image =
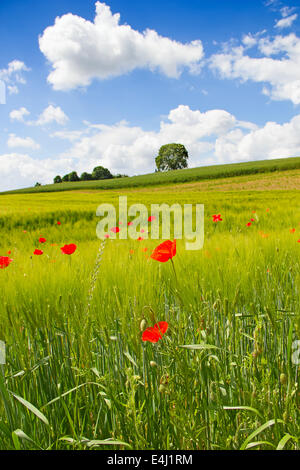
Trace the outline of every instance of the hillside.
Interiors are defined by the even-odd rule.
[[[72,182],[45,185],[38,187],[34,187],[11,191],[2,192],[1,194],[52,192],[76,190],[103,190],[112,189],[135,188],[150,186],[169,185],[183,183],[205,181],[249,175],[265,174],[300,169],[300,157],[266,160],[251,162],[209,166],[165,172],[159,172],[131,177],[96,181]]]

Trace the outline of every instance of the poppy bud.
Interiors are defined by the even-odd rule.
[[[166,392],[167,391],[167,387],[163,384],[160,384],[159,388],[159,392],[162,393]]]
[[[143,318],[140,324],[140,331],[143,332],[147,327],[147,322],[145,318]]]
[[[150,361],[150,366],[153,367],[157,367],[157,363],[154,361]]]
[[[286,374],[282,373],[280,375],[280,382],[283,386],[284,385],[287,383],[287,379]]]

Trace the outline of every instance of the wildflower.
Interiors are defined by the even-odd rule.
[[[131,222],[130,220],[127,225],[130,226],[134,225],[133,224],[132,220]]]
[[[148,341],[152,343],[157,343],[162,337],[166,332],[168,329],[168,323],[164,321],[161,321],[154,325],[154,327],[150,327],[145,330],[142,335],[142,341]]]
[[[57,225],[61,225],[61,222],[59,221],[57,221]]]
[[[296,229],[295,228],[291,228],[293,229],[290,229],[290,233],[292,234],[295,233]]]
[[[218,222],[224,220],[221,218],[221,214],[216,215],[216,214],[212,216],[213,220],[213,222],[217,223]]]
[[[0,269],[3,269],[9,266],[9,265],[13,260],[8,257],[6,257],[0,256]]]
[[[70,255],[74,253],[77,248],[78,247],[74,244],[70,244],[68,245],[64,245],[61,249],[62,253],[65,254]]]
[[[115,233],[119,233],[120,232],[120,228],[118,227],[114,227],[110,229],[111,231],[111,232]]]
[[[43,255],[43,251],[38,249],[34,249],[36,250],[32,253],[35,255]]]
[[[138,237],[137,241],[141,241],[145,239],[142,237]]]
[[[167,262],[168,260],[173,258],[176,254],[176,239],[172,242],[171,240],[167,240],[161,244],[156,247],[151,255],[151,258],[160,262]]]
[[[45,243],[46,241],[46,239],[42,237],[40,238],[39,239],[40,244],[41,243]]]
[[[148,221],[149,222],[151,222],[155,220],[157,218],[154,216],[149,216]]]
[[[107,239],[111,237],[110,236],[109,234],[105,234],[104,237],[105,238]]]
[[[252,223],[253,222],[256,220],[253,218],[250,219]]]
[[[249,222],[245,225],[248,227],[252,225],[252,224],[253,223]]]

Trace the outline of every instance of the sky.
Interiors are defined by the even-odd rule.
[[[296,156],[300,156],[300,0],[173,0],[142,2],[135,0],[50,0],[0,0],[0,175],[0,191],[31,186],[38,182],[42,184],[51,183],[56,175],[63,175],[72,171],[89,172],[99,165],[109,168],[111,172],[132,175],[155,171],[155,159],[161,145],[176,142],[186,145],[189,155],[189,167]]]

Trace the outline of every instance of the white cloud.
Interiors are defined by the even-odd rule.
[[[236,117],[224,110],[209,110],[205,112],[198,110],[192,110],[187,106],[181,105],[170,111],[167,117],[162,120],[158,131],[146,131],[140,127],[131,125],[124,120],[114,125],[96,124],[87,124],[83,130],[71,131],[51,136],[71,140],[72,144],[67,151],[53,158],[35,159],[27,155],[9,154],[0,156],[0,173],[5,176],[0,180],[0,190],[31,185],[38,181],[44,184],[51,182],[56,174],[64,175],[74,169],[79,175],[84,171],[90,171],[99,164],[109,168],[113,173],[140,174],[154,171],[155,165],[154,159],[161,145],[173,142],[179,142],[186,146],[190,156],[189,167],[213,164],[249,161],[264,159],[300,156],[300,113],[284,124],[269,122],[260,127],[250,122],[239,121]]]
[[[26,82],[23,76],[23,72],[27,72],[30,70],[25,64],[25,63],[19,60],[12,60],[8,65],[6,69],[0,69],[0,79],[4,81],[7,85],[7,88],[10,94],[17,94],[19,91],[17,84],[25,84]]]
[[[156,31],[148,29],[142,33],[133,29],[127,24],[120,25],[120,14],[112,14],[110,7],[103,3],[96,2],[96,15],[93,23],[70,13],[56,18],[55,24],[45,29],[39,40],[40,49],[52,66],[52,70],[47,79],[55,90],[66,90],[89,85],[93,79],[104,79],[125,74],[137,68],[146,68],[152,71],[158,70],[169,77],[178,78],[185,66],[193,73],[199,72],[200,62],[204,55],[201,41],[197,40],[184,44],[159,35]]]
[[[52,159],[40,160],[32,158],[26,154],[14,153],[0,155],[0,172],[1,176],[0,185],[0,191],[10,190],[13,189],[32,186],[37,182],[45,183],[47,182],[51,182],[56,174],[62,172],[67,168],[70,172],[72,167],[72,161],[65,159]]]
[[[250,80],[255,82],[269,84],[263,88],[263,92],[268,95],[274,100],[289,100],[296,104],[300,104],[300,38],[294,34],[290,34],[286,36],[277,36],[273,39],[267,38],[262,38],[258,40],[257,45],[259,53],[259,57],[251,57],[245,53],[245,47],[241,45],[230,49],[212,56],[210,60],[210,67],[219,73],[221,78],[238,79],[242,81]],[[273,58],[269,56],[279,56],[281,57]]]
[[[298,17],[298,15],[297,14],[293,14],[293,15],[285,17],[275,22],[275,28],[283,29],[284,28],[290,27],[293,23]]]
[[[33,125],[42,126],[55,122],[60,125],[65,125],[69,119],[62,109],[58,106],[49,105],[40,115],[37,120],[38,121],[32,121],[27,124]]]
[[[39,149],[40,145],[33,140],[32,138],[28,137],[24,138],[16,136],[15,134],[11,133],[8,138],[7,145],[10,148],[24,148]]]
[[[12,110],[9,115],[11,120],[14,121],[24,122],[24,116],[28,115],[31,113],[24,107],[22,107],[16,110]]]

